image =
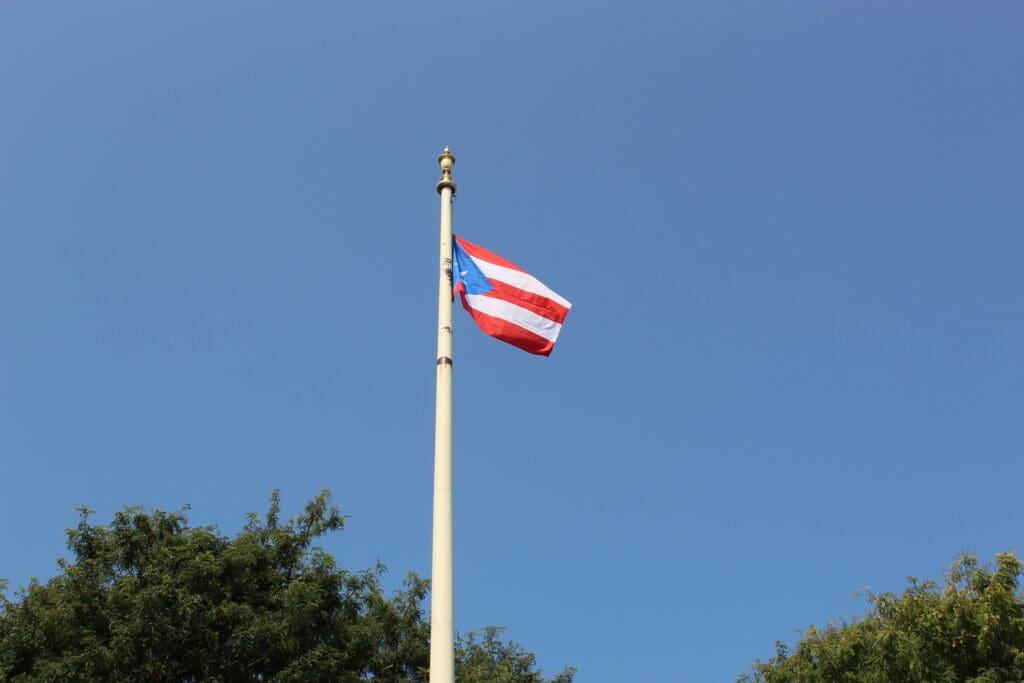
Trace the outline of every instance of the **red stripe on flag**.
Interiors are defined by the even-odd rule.
[[[549,356],[554,346],[554,342],[533,333],[518,325],[473,309],[467,302],[465,294],[461,294],[462,305],[482,330],[488,335],[506,342],[532,354],[545,356]]]
[[[526,273],[524,269],[501,257],[479,246],[469,242],[460,237],[456,236],[455,238],[458,243],[470,256],[480,258],[491,263]]]
[[[494,289],[482,295],[486,296],[501,299],[522,307],[540,316],[559,323],[563,323],[568,313],[569,309],[557,302],[538,294],[522,290],[497,280],[489,280]]]

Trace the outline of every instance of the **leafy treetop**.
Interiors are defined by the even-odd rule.
[[[870,609],[863,618],[849,622],[832,622],[822,629],[811,626],[793,649],[777,642],[777,654],[767,662],[755,661],[752,672],[738,679],[748,683],[804,683],[828,681],[867,683],[995,683],[1024,680],[1024,600],[1018,590],[1022,569],[1021,561],[1012,553],[996,554],[996,568],[980,565],[975,555],[963,554],[947,570],[942,587],[931,581],[921,582],[911,576],[904,594],[866,594]]]
[[[79,508],[80,523],[66,534],[73,561],[59,560],[60,574],[44,584],[34,580],[11,601],[3,592],[7,583],[0,584],[0,680],[13,682],[44,681],[188,683],[193,682],[346,682],[415,683],[427,680],[429,626],[422,605],[429,589],[428,581],[409,573],[403,588],[387,596],[379,584],[383,565],[364,571],[346,571],[314,543],[320,536],[342,529],[345,522],[326,490],[307,503],[302,513],[282,522],[279,492],[273,492],[266,516],[251,514],[241,532],[232,540],[213,527],[190,526],[186,508],[178,513],[129,507],[115,514],[109,526],[91,524],[89,508]],[[536,669],[534,656],[515,644],[501,641],[501,630],[493,627],[458,638],[457,680],[476,683],[572,683],[572,668],[548,680]]]

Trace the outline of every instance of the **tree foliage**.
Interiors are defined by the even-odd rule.
[[[1018,589],[1023,565],[1013,553],[997,554],[995,568],[980,565],[975,555],[961,555],[946,572],[942,587],[931,581],[920,582],[912,576],[904,593],[865,594],[871,608],[863,618],[849,622],[832,622],[822,630],[812,626],[792,650],[777,642],[777,654],[767,662],[755,661],[752,674],[741,676],[740,681],[764,683],[805,683],[826,681],[868,683],[995,683],[1024,680],[1024,600]]]
[[[322,535],[342,529],[345,521],[326,491],[307,503],[301,514],[282,522],[277,491],[264,518],[251,513],[241,532],[232,540],[213,527],[191,526],[186,513],[128,508],[117,513],[109,526],[91,524],[91,510],[80,508],[80,523],[66,533],[73,560],[59,560],[60,574],[44,584],[34,580],[11,601],[4,593],[7,584],[0,581],[0,680],[16,683],[34,681],[147,681],[155,683],[222,682],[349,682],[414,683],[427,680],[429,624],[422,608],[429,582],[410,573],[402,588],[387,596],[379,583],[384,566],[354,572],[340,568],[331,556],[313,544]],[[500,640],[500,629],[490,628],[458,638],[457,680],[478,683],[572,683],[571,668],[549,680],[536,670],[534,657],[517,645]]]
[[[535,655],[526,652],[519,644],[502,641],[500,637],[504,629],[493,626],[471,632],[460,638],[456,654],[456,664],[457,678],[475,683],[572,683],[575,670],[569,668],[549,680],[542,677],[541,672],[535,670]]]

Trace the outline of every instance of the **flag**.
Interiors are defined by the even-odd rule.
[[[453,245],[453,291],[460,294],[463,306],[485,333],[530,353],[547,356],[551,353],[571,304],[524,270],[500,256],[456,236]]]

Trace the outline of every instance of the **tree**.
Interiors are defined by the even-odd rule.
[[[379,583],[384,566],[356,572],[340,568],[331,556],[313,544],[319,536],[342,529],[345,521],[325,491],[306,504],[303,513],[282,523],[279,492],[274,492],[265,518],[251,513],[241,532],[231,540],[212,527],[191,526],[185,510],[173,512],[127,508],[117,513],[109,526],[91,524],[92,511],[81,507],[79,525],[66,533],[73,560],[58,560],[61,573],[44,584],[34,580],[11,601],[4,593],[6,584],[0,581],[0,680],[15,683],[33,681],[146,681],[156,683],[221,682],[347,682],[414,683],[427,680],[429,626],[422,608],[429,582],[410,573],[401,589],[387,596]],[[474,633],[458,639],[457,680],[487,683],[572,683],[571,668],[548,682],[535,667],[533,655],[498,638],[501,630],[485,628],[483,641]]]
[[[456,658],[457,678],[475,683],[545,683],[541,673],[535,670],[535,655],[526,652],[519,644],[502,642],[500,636],[504,629],[496,627],[487,627],[480,631],[471,632],[458,639]],[[576,670],[568,668],[546,683],[571,683]]]
[[[764,683],[796,683],[832,681],[867,683],[961,683],[995,683],[1024,680],[1024,600],[1018,590],[1023,565],[1013,553],[996,554],[996,567],[980,566],[975,555],[962,554],[946,572],[942,588],[932,581],[920,582],[911,576],[904,594],[865,594],[871,608],[862,619],[829,623],[823,630],[811,626],[792,650],[777,642],[777,654],[767,662],[754,661],[752,674],[741,676],[740,681]]]

